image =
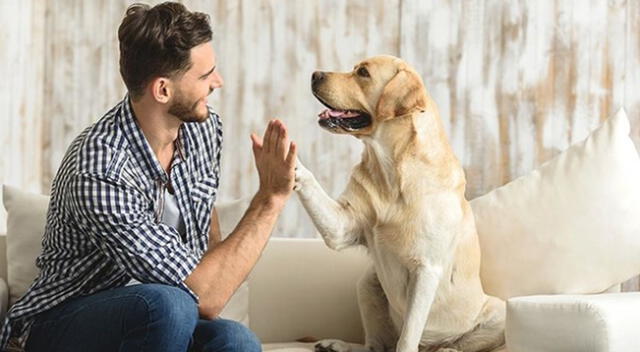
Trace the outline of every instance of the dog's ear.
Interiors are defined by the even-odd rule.
[[[376,109],[377,119],[384,120],[397,116],[401,116],[416,111],[425,111],[427,107],[427,93],[418,74],[414,71],[407,68],[400,68],[394,77],[385,86],[378,102]]]

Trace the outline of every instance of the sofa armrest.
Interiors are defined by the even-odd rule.
[[[364,250],[350,249],[339,252],[327,248],[321,239],[303,239],[273,238],[269,242],[256,266],[249,277],[249,320],[251,329],[259,336],[263,343],[294,341],[302,337],[311,336],[318,338],[336,338],[351,342],[363,343],[363,331],[356,296],[357,281],[367,268],[369,261]]]
[[[9,292],[8,287],[4,279],[0,278],[0,325],[4,320],[8,309],[9,301]]]

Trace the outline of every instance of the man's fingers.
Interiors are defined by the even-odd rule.
[[[286,159],[288,152],[289,147],[289,143],[288,132],[286,127],[281,121],[279,128],[279,138],[277,143],[276,154],[282,160]]]
[[[265,131],[263,141],[263,149],[267,152],[269,152],[271,148],[271,137],[273,133],[273,120],[270,120]]]
[[[282,137],[283,133],[282,128],[280,121],[276,120],[275,130],[277,131],[274,146],[273,144],[274,148],[275,155],[280,156],[282,152],[282,144],[281,146]]]
[[[288,156],[287,154],[286,160],[288,166],[289,164],[289,167],[293,167],[296,165],[297,155],[297,146],[295,142],[291,140],[289,147]]]
[[[258,148],[262,147],[262,142],[263,144],[261,137],[254,133],[251,133],[250,137],[252,141],[254,147],[258,147]]]
[[[275,152],[277,148],[277,144],[279,136],[280,130],[280,121],[278,120],[274,120],[270,127],[272,131],[269,138],[269,142],[270,144],[268,149],[268,153]]]
[[[258,150],[262,148],[263,146],[263,142],[261,138],[256,134],[255,133],[251,133],[250,137],[252,142],[252,145],[254,150]]]

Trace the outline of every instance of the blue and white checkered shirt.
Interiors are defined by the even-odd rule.
[[[219,183],[219,174],[222,139],[222,125],[218,115],[209,110],[209,119],[200,123],[183,123],[179,130],[174,156],[169,177],[158,161],[137,122],[127,96],[101,119],[83,131],[71,144],[53,181],[45,231],[43,239],[43,252],[36,260],[40,273],[25,295],[10,309],[2,331],[0,349],[6,348],[10,338],[13,345],[23,346],[35,316],[60,304],[72,297],[90,295],[102,290],[124,286],[132,279],[145,283],[159,283],[180,287],[199,299],[183,282],[195,267],[207,249],[211,214]],[[186,231],[184,238],[172,227],[162,223],[164,190],[170,179]]]

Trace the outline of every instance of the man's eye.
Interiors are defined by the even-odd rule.
[[[365,77],[370,77],[370,75],[368,71],[365,67],[360,67],[356,72],[358,76]]]

